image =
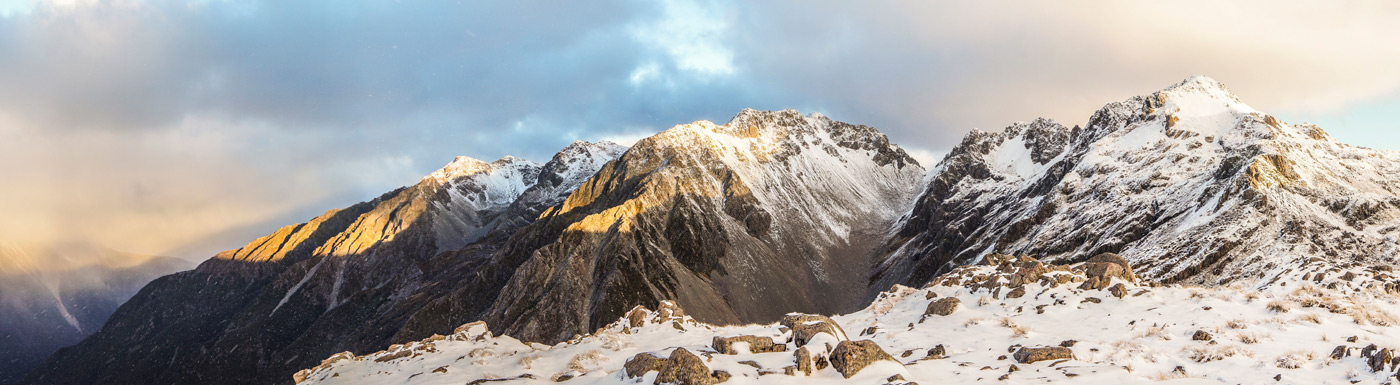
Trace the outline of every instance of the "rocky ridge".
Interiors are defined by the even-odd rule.
[[[287,226],[241,248],[220,253],[195,269],[156,280],[120,308],[103,330],[76,346],[59,351],[25,380],[31,383],[137,382],[268,383],[283,381],[303,362],[313,363],[326,353],[343,350],[366,351],[394,342],[419,338],[473,319],[480,312],[438,317],[431,308],[432,302],[449,296],[460,281],[468,280],[489,260],[482,255],[464,259],[461,249],[491,250],[520,225],[505,219],[536,216],[541,206],[560,202],[558,190],[564,189],[626,149],[613,143],[574,143],[545,165],[509,156],[490,163],[461,156],[413,185],[343,209],[332,210],[305,223]],[[81,365],[97,358],[115,363],[111,365]]]
[[[521,231],[496,259],[522,261],[484,319],[504,333],[529,341],[558,342],[609,323],[637,304],[675,299],[698,319],[716,323],[772,321],[793,310],[835,312],[859,307],[876,240],[894,221],[915,192],[911,189],[924,173],[918,163],[873,128],[843,123],[816,114],[805,116],[793,111],[743,111],[722,126],[705,121],[678,126],[636,143],[627,153],[594,175],[560,205],[547,209],[533,225]],[[781,297],[783,306],[772,306]]]
[[[887,256],[871,284],[877,290],[894,283],[919,284],[997,249],[1054,261],[1074,262],[1073,258],[1113,251],[1126,257],[1142,276],[1165,281],[1223,284],[1240,281],[1263,286],[1312,257],[1323,258],[1337,264],[1394,262],[1400,253],[1400,154],[1342,144],[1312,124],[1290,124],[1251,108],[1216,81],[1198,75],[1164,90],[1104,106],[1083,126],[1068,127],[1047,119],[1015,124],[997,133],[974,130],[931,171],[928,185],[910,213],[886,243]]]

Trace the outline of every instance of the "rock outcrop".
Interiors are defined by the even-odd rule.
[[[1065,360],[1074,359],[1073,351],[1068,347],[1023,347],[1016,351],[1013,356],[1018,363],[1032,363],[1049,360]]]
[[[849,341],[841,341],[831,353],[829,360],[832,366],[846,378],[850,378],[855,375],[862,369],[877,361],[887,361],[898,362],[874,342],[869,340]]]

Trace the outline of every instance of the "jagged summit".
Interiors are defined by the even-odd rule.
[[[887,249],[892,251],[872,283],[877,290],[896,282],[919,283],[991,251],[1027,254],[1052,260],[1065,260],[1108,251],[1124,255],[1148,278],[1216,284],[1240,281],[1265,285],[1309,257],[1326,258],[1334,263],[1394,261],[1400,256],[1400,156],[1338,143],[1315,125],[1291,124],[1250,108],[1217,82],[1205,77],[1193,77],[1164,90],[1105,105],[1085,125],[1068,129],[1047,120],[1015,124],[999,133],[971,132],[933,171],[923,195],[892,237]]]
[[[838,311],[859,306],[873,245],[913,198],[923,169],[875,129],[838,122],[818,115],[804,116],[795,111],[744,111],[724,125],[703,121],[680,125],[638,142],[574,191],[562,205],[550,208],[515,238],[509,252],[499,258],[524,260],[500,296],[486,318],[493,326],[526,340],[556,342],[614,319],[635,305],[674,299],[701,319],[728,323],[775,319],[790,311]],[[585,275],[568,266],[589,266]]]

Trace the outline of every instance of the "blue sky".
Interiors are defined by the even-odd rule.
[[[75,237],[132,252],[203,257],[290,223],[411,183],[460,154],[488,160],[509,154],[543,161],[572,140],[633,140],[684,122],[727,119],[742,108],[795,109],[877,127],[926,159],[934,159],[974,127],[991,130],[1042,116],[1080,125],[1102,104],[1161,89],[1191,75],[1204,74],[1221,81],[1252,106],[1288,121],[1317,123],[1344,142],[1400,151],[1400,132],[1392,116],[1400,101],[1399,6],[1384,2],[1328,3],[1300,2],[980,2],[692,1],[507,2],[67,0],[0,0],[0,180],[13,181],[0,194],[0,238],[47,240]]]

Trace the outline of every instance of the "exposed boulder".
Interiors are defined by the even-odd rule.
[[[807,314],[799,314],[796,313],[787,315],[781,322],[781,325],[791,330],[794,345],[799,347],[803,346],[815,336],[822,333],[830,334],[838,340],[846,340],[847,337],[843,329],[833,320],[827,316]]]
[[[1006,294],[1005,298],[1021,298],[1026,294],[1026,290],[1024,286],[1017,286]]]
[[[1394,352],[1388,348],[1381,348],[1372,355],[1371,356],[1368,363],[1371,369],[1376,372],[1379,372],[1385,369],[1386,365],[1390,364],[1395,357]]]
[[[1119,283],[1114,285],[1108,289],[1111,294],[1118,298],[1124,298],[1127,294],[1127,288],[1121,283]]]
[[[952,314],[960,304],[960,300],[955,297],[945,297],[932,302],[928,306],[924,314],[925,316],[932,315],[947,316]]]
[[[1087,279],[1080,289],[1091,290],[1099,290],[1109,286],[1114,278],[1130,282],[1138,282],[1137,278],[1133,273],[1131,265],[1122,257],[1112,253],[1104,253],[1091,258],[1082,265]]]
[[[659,373],[654,384],[710,385],[721,382],[713,374],[701,358],[683,348],[677,348],[661,365],[658,369]]]
[[[886,360],[898,362],[874,342],[870,340],[848,341],[840,342],[830,355],[830,364],[846,378],[850,378],[869,365],[877,361]]]
[[[1063,347],[1024,347],[1012,355],[1018,363],[1032,363],[1040,361],[1051,360],[1074,359],[1073,351],[1069,348]]]
[[[660,370],[667,360],[664,358],[658,357],[648,352],[643,352],[636,355],[625,362],[624,367],[626,373],[629,378],[642,377],[647,371]]]
[[[938,359],[945,358],[947,354],[945,346],[940,344],[928,350],[927,354],[927,358],[932,359]]]
[[[744,335],[746,336],[724,337],[717,336],[712,339],[712,346],[716,352],[723,354],[739,354],[739,350],[735,348],[735,344],[747,344],[747,352],[754,353],[783,352],[786,351],[786,345],[776,344],[775,345],[771,337],[763,337]]]
[[[812,372],[823,369],[829,365],[826,356],[804,346],[797,349],[794,353],[794,358],[796,363],[795,367],[795,371],[799,371],[809,376]]]

